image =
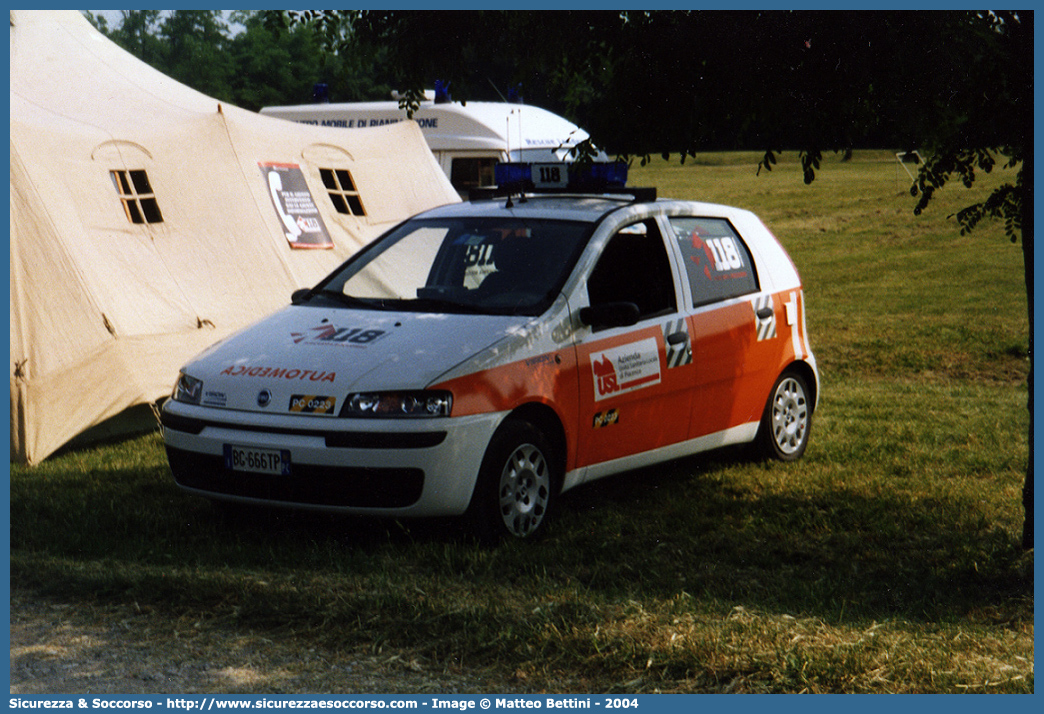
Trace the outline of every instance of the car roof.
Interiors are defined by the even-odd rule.
[[[631,196],[560,194],[528,194],[523,196],[486,198],[445,205],[420,214],[414,218],[469,217],[502,217],[507,215],[524,218],[546,218],[596,223],[609,212],[634,204]]]
[[[630,194],[528,194],[521,196],[485,198],[445,205],[424,212],[413,217],[419,219],[453,217],[498,217],[511,216],[523,218],[564,220],[594,223],[599,221],[611,212],[630,207],[648,207],[667,215],[688,214],[721,217],[731,217],[748,211],[734,207],[702,202],[664,199],[648,202],[635,201]]]

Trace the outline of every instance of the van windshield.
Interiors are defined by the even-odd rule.
[[[517,218],[458,218],[411,220],[375,242],[319,286],[314,293],[357,307],[430,312],[537,315],[547,309],[560,291],[588,239],[592,227],[589,223],[552,220],[525,220]]]

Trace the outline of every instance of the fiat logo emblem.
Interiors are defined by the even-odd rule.
[[[271,392],[267,389],[263,389],[257,396],[257,402],[258,406],[263,408],[267,406],[271,401],[272,396]]]

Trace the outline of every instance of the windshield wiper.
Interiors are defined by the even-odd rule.
[[[484,308],[474,304],[461,302],[446,298],[430,297],[426,297],[413,300],[403,301],[402,306],[409,309],[432,312],[446,312],[455,313],[478,314],[485,312]]]
[[[348,295],[340,291],[324,289],[319,291],[317,294],[323,297],[335,300],[348,306],[366,309],[379,310],[386,309],[382,302],[370,299],[359,298],[354,296]]]

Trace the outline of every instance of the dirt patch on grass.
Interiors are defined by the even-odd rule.
[[[516,686],[497,681],[488,670],[419,660],[406,652],[342,652],[316,647],[298,637],[248,631],[228,631],[127,605],[71,605],[38,598],[24,590],[11,592],[11,694],[175,694],[220,693],[243,694],[272,693],[296,694],[383,693],[473,693],[517,690]]]

